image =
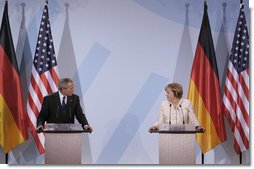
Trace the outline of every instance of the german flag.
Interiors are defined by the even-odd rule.
[[[215,54],[210,25],[207,10],[207,5],[205,1],[204,6],[204,11],[203,18],[198,41],[196,49],[195,57],[193,62],[191,75],[189,87],[188,97],[192,102],[196,114],[201,125],[206,129],[205,133],[196,135],[197,140],[203,153],[205,153],[212,149],[219,144],[226,140],[226,136],[225,132],[224,121],[222,114],[222,105],[220,87],[217,64]]]
[[[8,15],[8,3],[6,0],[3,16],[0,33],[0,143],[6,154],[11,150],[17,145],[22,143],[28,138],[28,134],[25,119],[26,121],[26,115],[24,109],[19,72],[15,53],[11,33]]]

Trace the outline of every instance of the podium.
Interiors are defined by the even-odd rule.
[[[88,131],[83,130],[81,124],[62,124],[48,123],[50,124],[45,124],[45,129],[41,131],[39,131],[45,133],[45,164],[69,164],[67,165],[74,164],[81,164],[81,148],[82,144],[83,133],[88,132]]]
[[[177,124],[173,125],[165,124],[161,124],[163,125],[159,125],[159,130],[154,131],[153,133],[159,133],[159,164],[178,164],[187,165],[185,164],[191,165],[196,164],[196,149],[195,145],[196,141],[195,134],[198,133],[203,133],[204,131],[205,130],[200,131],[195,129],[195,126],[187,124]]]

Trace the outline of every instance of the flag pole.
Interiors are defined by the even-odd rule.
[[[242,152],[240,152],[239,157],[239,163],[242,164]],[[240,0],[240,8],[242,8],[243,2],[243,0]]]
[[[5,164],[8,164],[8,153],[5,153]],[[8,3],[8,0],[5,0],[6,3]]]
[[[240,152],[239,157],[240,164],[242,164],[242,152]]]
[[[8,153],[5,153],[5,164],[8,164]],[[6,1],[7,1],[8,0],[6,0]]]
[[[8,164],[8,153],[5,153],[5,164]],[[8,0],[5,0],[6,3],[8,3]]]
[[[242,163],[242,152],[240,152],[239,157],[239,161],[241,165]],[[240,0],[240,8],[242,8],[243,2],[243,0]]]
[[[204,164],[204,155],[201,151],[201,164]]]
[[[201,150],[201,164],[204,164],[204,154]],[[204,4],[206,4],[206,0],[204,0]]]
[[[8,153],[5,153],[5,164],[8,164]],[[5,0],[5,3],[8,3],[8,0]]]

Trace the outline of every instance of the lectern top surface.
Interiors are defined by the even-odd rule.
[[[159,127],[159,129],[152,132],[153,133],[167,133],[171,134],[169,133],[182,134],[191,134],[200,133],[204,133],[204,130],[197,130],[194,125],[186,124],[160,124]]]
[[[42,130],[37,131],[37,132],[54,133],[74,133],[89,132],[89,131],[82,129],[84,128],[80,125],[82,124],[71,124],[67,123],[69,124],[55,123],[47,123],[49,124],[45,124],[45,128]]]

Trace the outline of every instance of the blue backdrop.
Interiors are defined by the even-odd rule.
[[[49,0],[49,14],[53,39],[58,63],[59,77],[69,76],[75,80],[75,93],[81,97],[82,106],[90,123],[94,130],[93,134],[84,136],[86,146],[82,148],[83,155],[82,162],[88,164],[158,164],[158,135],[148,133],[148,129],[158,117],[160,102],[165,99],[164,86],[170,82],[179,82],[184,86],[184,98],[188,90],[191,68],[203,15],[203,0],[79,0]],[[12,33],[23,84],[29,84],[32,60],[34,55],[40,21],[44,4],[44,0],[9,0],[9,14]],[[239,12],[239,0],[207,0],[208,10],[218,65],[222,89],[225,77],[226,60],[229,54]],[[233,135],[225,118],[225,123],[227,131],[227,141],[204,155],[206,164],[238,164],[239,160],[233,148]],[[28,141],[14,149],[9,155],[11,164],[44,164],[44,154],[40,155],[37,150],[32,137]],[[244,0],[246,17],[249,29],[249,0]],[[243,154],[243,163],[250,164],[250,152],[246,150]],[[4,0],[0,0],[0,20],[1,22],[4,5]],[[4,153],[0,147],[0,161],[4,163]],[[197,144],[197,163],[200,163],[200,151]],[[23,8],[21,2],[26,3]]]

